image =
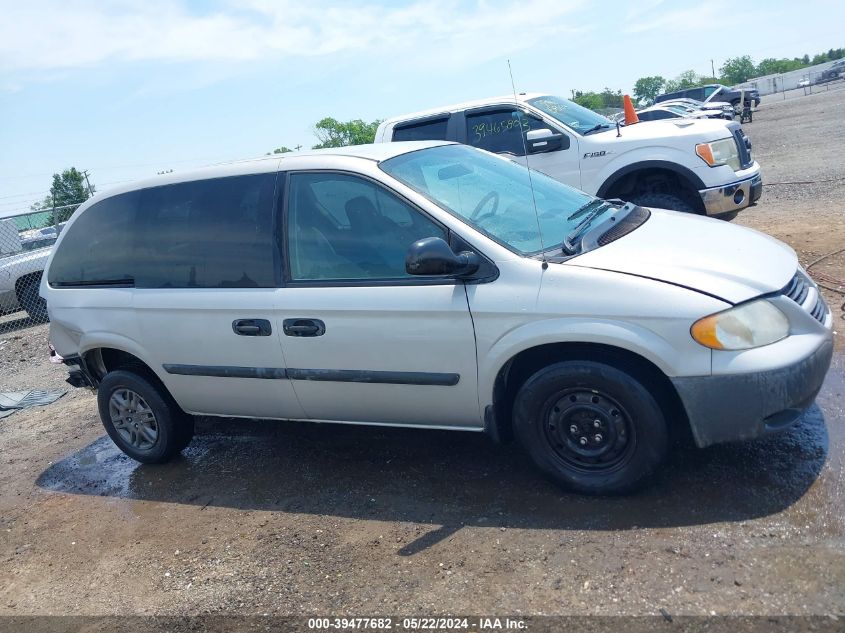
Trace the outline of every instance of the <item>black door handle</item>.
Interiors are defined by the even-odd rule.
[[[236,334],[244,336],[270,336],[272,332],[271,324],[268,320],[262,319],[238,319],[232,322],[232,329]]]
[[[285,319],[283,322],[283,330],[285,335],[297,337],[311,337],[322,336],[326,330],[324,322],[317,319]]]

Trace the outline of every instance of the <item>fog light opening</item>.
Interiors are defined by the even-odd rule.
[[[734,203],[738,205],[742,203],[743,202],[745,198],[745,194],[743,190],[739,189],[735,192],[735,193],[733,197]]]

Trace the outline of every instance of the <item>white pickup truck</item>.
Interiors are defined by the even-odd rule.
[[[760,167],[751,157],[751,143],[737,122],[683,119],[644,122],[619,128],[607,118],[560,97],[536,93],[524,93],[457,104],[391,118],[380,124],[375,142],[414,140],[451,140],[506,155],[515,161],[598,197],[630,201],[640,205],[730,218],[759,199],[762,189]]]

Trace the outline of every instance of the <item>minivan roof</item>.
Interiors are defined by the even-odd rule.
[[[131,182],[109,189],[90,198],[90,203],[118,194],[151,187],[208,179],[262,172],[266,173],[278,170],[318,168],[318,157],[345,157],[380,162],[402,154],[441,145],[453,144],[445,141],[407,141],[385,144],[371,144],[273,154],[255,158],[226,162],[180,172],[172,172]]]

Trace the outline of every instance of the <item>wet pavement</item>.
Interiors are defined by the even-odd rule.
[[[8,542],[1,549],[0,613],[60,612],[245,613],[308,613],[321,612],[414,613],[479,612],[598,614],[724,614],[842,614],[845,609],[845,431],[845,355],[838,353],[817,402],[798,426],[783,434],[752,442],[698,449],[677,447],[653,487],[629,497],[594,498],[565,493],[541,477],[521,451],[474,434],[237,420],[200,420],[197,437],[181,459],[163,466],[141,466],[122,455],[98,429],[95,417],[72,451],[57,445],[58,460],[32,468],[2,498]],[[75,399],[80,415],[92,413],[93,398]]]

